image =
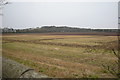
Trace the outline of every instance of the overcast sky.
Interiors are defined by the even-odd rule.
[[[16,2],[12,2],[4,7],[3,26],[4,27],[6,27],[21,28],[39,27],[45,25],[57,25],[55,26],[63,25],[72,27],[89,28],[94,28],[113,29],[117,29],[118,27],[118,7],[117,2]]]

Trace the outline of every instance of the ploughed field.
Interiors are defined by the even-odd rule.
[[[103,64],[107,66],[109,65],[117,70],[117,66],[115,62],[117,59],[115,55],[113,54],[112,49],[116,49],[115,50],[117,53],[117,49],[118,41],[117,36],[112,36],[92,35],[58,35],[40,34],[10,34],[6,35],[3,35],[2,40],[2,50],[3,56],[4,56],[11,59],[35,69],[36,71],[44,74],[50,77],[54,77],[61,78],[65,77],[68,78],[84,78],[82,77],[89,78],[108,78],[115,77],[109,73],[103,65]]]

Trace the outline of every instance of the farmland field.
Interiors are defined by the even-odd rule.
[[[116,53],[117,51],[118,44],[117,41],[118,41],[117,36],[113,36],[93,35],[58,35],[40,34],[6,34],[8,35],[3,35],[2,40],[2,50],[3,56],[7,57],[20,63],[33,68],[38,72],[48,75],[50,77],[64,78],[62,77],[71,78],[80,78],[84,77],[93,78],[111,78],[115,77],[109,73],[102,65],[102,64],[109,65],[117,69],[117,64],[116,66],[115,62],[117,59],[115,55],[113,54],[112,49],[115,49]]]

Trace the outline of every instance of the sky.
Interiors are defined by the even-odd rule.
[[[11,27],[16,29],[31,28],[40,27],[46,25],[64,26],[76,27],[83,28],[103,29],[117,29],[118,27],[118,7],[117,2],[11,2],[11,3],[4,6],[3,13],[3,23],[2,27]]]

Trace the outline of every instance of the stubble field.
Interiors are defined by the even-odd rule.
[[[84,78],[82,77],[89,78],[111,78],[115,77],[109,73],[102,65],[109,65],[117,69],[117,64],[116,66],[115,62],[117,59],[113,53],[112,50],[114,48],[117,53],[117,44],[118,46],[117,40],[118,42],[117,36],[112,36],[92,35],[61,35],[37,34],[13,34],[9,35],[3,35],[2,40],[2,50],[3,56],[7,57],[20,63],[35,69],[38,72],[48,75],[49,77],[66,78]]]

